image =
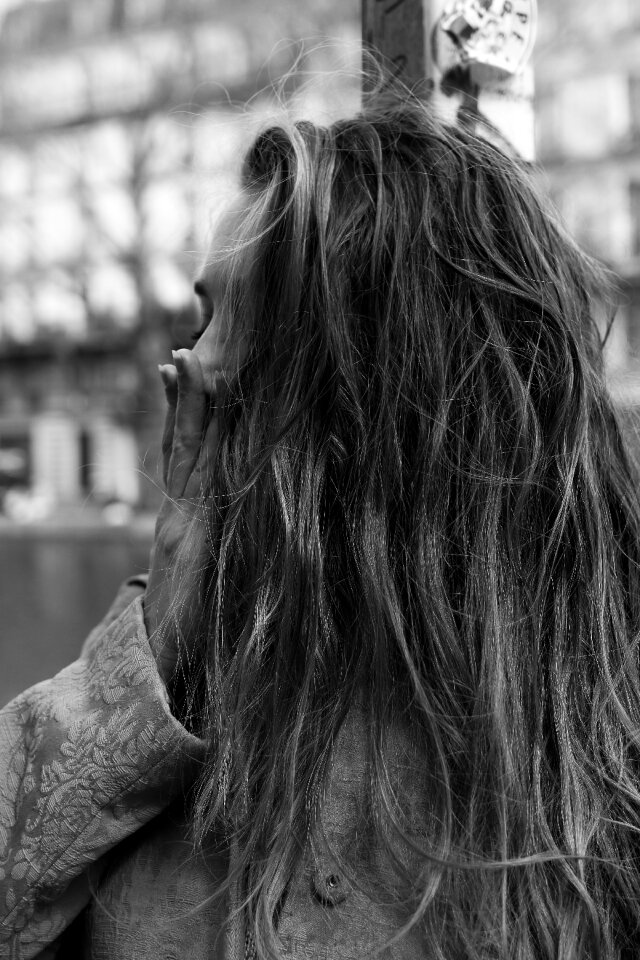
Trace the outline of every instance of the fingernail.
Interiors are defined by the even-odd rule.
[[[184,359],[180,351],[176,351],[172,350],[172,356],[176,367],[179,373],[184,370]]]

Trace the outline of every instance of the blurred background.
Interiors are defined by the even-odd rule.
[[[191,286],[207,240],[210,212],[228,187],[230,174],[252,129],[277,109],[274,85],[306,114],[329,119],[359,107],[360,0],[101,0],[0,0],[0,613],[0,705],[28,685],[51,674],[75,657],[86,632],[103,614],[123,577],[146,568],[154,517],[160,498],[158,462],[164,403],[156,365],[169,359],[171,347],[185,345],[197,321]],[[539,30],[533,58],[536,156],[545,186],[577,240],[618,272],[624,299],[607,345],[610,390],[631,421],[640,405],[640,5],[634,0],[540,0]]]

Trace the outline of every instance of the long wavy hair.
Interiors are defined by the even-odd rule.
[[[248,203],[231,269],[228,305],[248,353],[220,409],[222,432],[190,543],[178,624],[197,638],[185,718],[210,746],[194,805],[195,836],[223,835],[234,840],[236,876],[243,878],[248,920],[260,957],[278,957],[277,913],[316,822],[338,732],[357,703],[369,770],[364,787],[371,840],[389,856],[380,899],[397,902],[404,918],[398,936],[421,931],[427,956],[446,959],[622,958],[639,952],[640,684],[638,653],[640,602],[640,514],[638,482],[603,375],[602,338],[596,318],[614,303],[607,274],[575,245],[542,201],[524,168],[490,144],[435,120],[425,105],[410,102],[370,104],[359,115],[326,127],[303,122],[275,124],[258,136],[243,161],[242,187]],[[415,805],[389,782],[389,730],[398,729],[423,759],[413,771],[427,814],[415,831]]]

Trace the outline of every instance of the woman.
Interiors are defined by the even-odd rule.
[[[88,724],[87,747],[98,753],[69,843],[75,862],[57,882],[33,881],[31,918],[7,922],[14,956],[35,956],[69,921],[91,956],[501,958],[635,957],[640,944],[636,839],[640,826],[638,633],[640,608],[640,515],[636,479],[603,378],[602,345],[594,317],[611,296],[608,278],[564,235],[517,164],[467,132],[443,127],[418,103],[374,106],[327,129],[304,123],[271,127],[257,138],[243,162],[240,193],[227,211],[198,291],[204,310],[197,342],[162,370],[170,408],[165,445],[169,496],[160,515],[148,587],[115,620],[95,631],[69,684],[93,683],[89,706],[121,753],[117,763],[104,758],[104,733]],[[31,834],[9,823],[6,843],[16,863]],[[25,765],[40,803],[52,779],[38,783],[38,745]],[[53,917],[50,935],[34,935],[34,917]],[[154,664],[169,690],[169,710]]]

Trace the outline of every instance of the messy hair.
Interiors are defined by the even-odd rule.
[[[222,834],[234,843],[234,875],[242,880],[249,926],[260,957],[278,957],[277,915],[318,817],[336,740],[354,709],[360,710],[367,767],[362,812],[370,843],[387,858],[376,884],[381,902],[398,904],[398,937],[418,937],[433,958],[615,958],[638,946],[640,699],[638,652],[640,601],[640,513],[637,481],[604,378],[599,315],[609,310],[613,290],[605,272],[575,245],[543,203],[520,163],[468,132],[441,124],[421,103],[371,103],[359,115],[326,127],[307,122],[273,125],[259,135],[245,157],[241,178],[248,211],[239,231],[237,260],[250,239],[253,253],[233,303],[248,351],[220,409],[222,430],[198,522],[205,560],[189,578],[182,629],[196,632],[198,653],[186,719],[210,744],[193,811],[197,837]],[[412,749],[411,798],[390,781],[389,730],[399,730]],[[426,813],[415,829],[416,794]]]

